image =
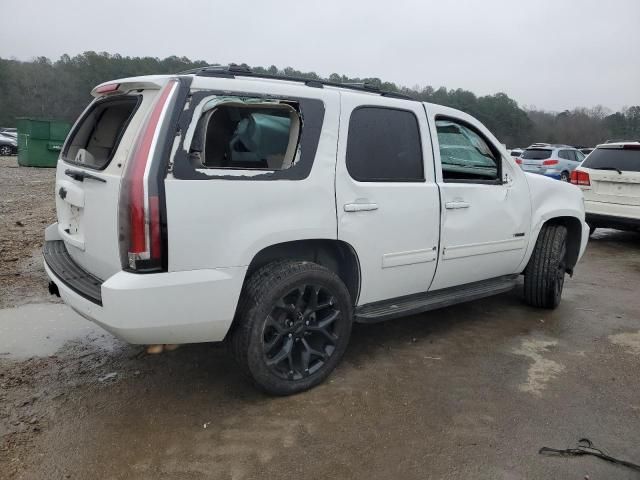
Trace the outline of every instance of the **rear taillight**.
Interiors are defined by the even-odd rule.
[[[542,165],[547,166],[551,165],[555,165],[559,163],[559,161],[557,160],[544,160],[542,163]]]
[[[522,163],[522,159],[520,158],[515,158],[515,162],[519,165],[523,164]]]
[[[121,231],[123,266],[135,271],[146,272],[163,270],[164,260],[164,246],[161,209],[163,190],[161,184],[164,180],[164,175],[159,174],[157,164],[162,161],[163,129],[167,129],[165,119],[179,86],[179,80],[170,80],[160,92],[143,125],[128,161],[124,172],[120,213]]]
[[[572,170],[570,179],[571,183],[575,185],[590,186],[590,178],[588,172],[577,170]]]

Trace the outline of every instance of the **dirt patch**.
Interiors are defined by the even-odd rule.
[[[640,355],[640,331],[633,333],[622,333],[609,336],[609,340],[613,343],[624,347],[631,353],[636,355]]]
[[[55,221],[55,204],[54,200],[55,176],[55,169],[19,167],[17,161],[17,157],[0,157],[0,243],[0,309],[35,302],[56,301],[54,297],[50,296],[46,288],[48,283],[42,265],[40,253],[42,246],[45,227]]]
[[[558,343],[556,340],[533,339],[529,338],[524,340],[519,348],[514,350],[514,353],[524,356],[532,360],[532,363],[528,370],[527,376],[527,380],[519,387],[521,391],[539,395],[546,386],[552,380],[566,368],[557,362],[543,357],[542,354],[549,351],[550,347],[555,347]]]

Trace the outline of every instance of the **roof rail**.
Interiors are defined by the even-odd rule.
[[[199,67],[181,72],[177,74],[193,74],[197,76],[213,77],[234,78],[237,76],[257,78],[298,82],[303,83],[309,87],[320,88],[327,86],[346,89],[363,92],[376,93],[382,96],[415,101],[413,97],[397,92],[393,92],[382,90],[377,86],[367,82],[357,83],[341,83],[318,79],[281,75],[266,74],[254,72],[248,67],[234,64],[226,66],[215,65]]]

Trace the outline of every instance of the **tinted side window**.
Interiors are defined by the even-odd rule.
[[[364,182],[387,181],[424,181],[424,176],[420,135],[417,118],[412,112],[394,109],[377,107],[360,107],[352,112],[349,124],[346,158],[346,164],[349,174],[356,180]]]
[[[570,158],[567,150],[560,150],[558,153],[558,157],[562,159],[569,160]]]
[[[443,178],[444,182],[468,181],[474,182],[495,181],[500,178],[499,155],[491,147],[489,143],[476,131],[462,122],[448,119],[436,119],[436,126],[439,144]]]

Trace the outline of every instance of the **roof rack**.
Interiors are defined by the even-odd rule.
[[[266,74],[253,72],[249,67],[233,64],[226,66],[215,65],[200,67],[177,73],[180,74],[194,74],[197,76],[212,77],[233,78],[237,76],[288,81],[299,82],[314,88],[322,88],[326,86],[341,88],[362,92],[375,93],[385,97],[395,98],[416,101],[413,97],[401,93],[382,90],[377,86],[367,82],[357,83],[341,83],[328,81],[320,79],[312,79],[301,77]]]

